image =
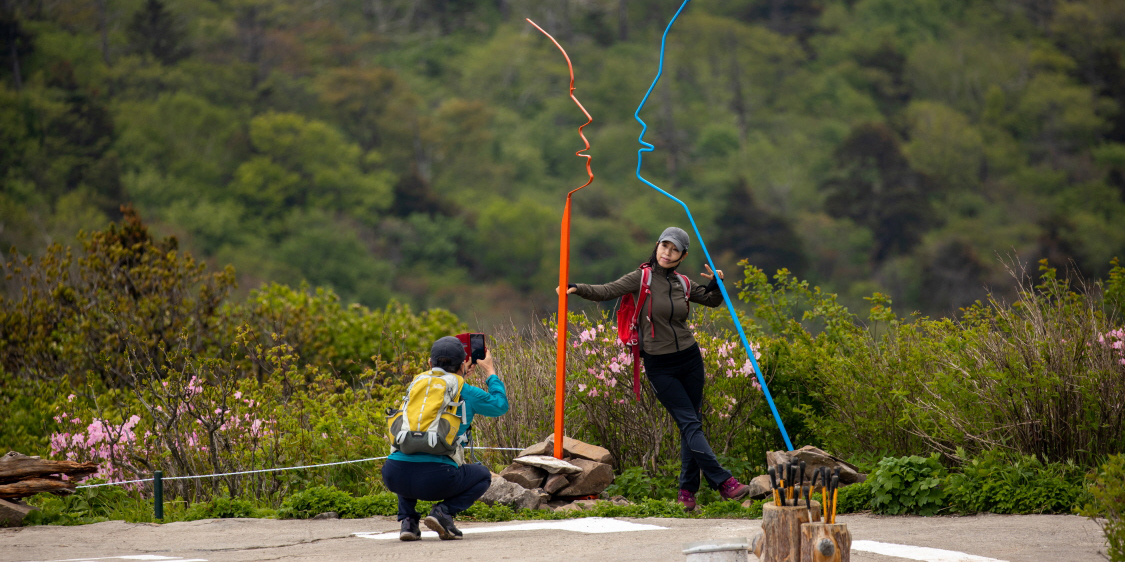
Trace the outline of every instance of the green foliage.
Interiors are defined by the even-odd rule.
[[[295,518],[306,519],[325,512],[335,512],[339,514],[349,513],[353,497],[349,494],[334,487],[317,485],[290,495],[283,501],[277,515],[282,518]]]
[[[1071,513],[1077,505],[1081,505],[1084,494],[1084,472],[1072,464],[1053,463],[1045,465],[1033,457],[1016,457],[990,452],[963,463],[957,472],[951,473],[944,487],[953,511],[960,513],[988,512],[993,513]]]
[[[1125,266],[1115,257],[1111,262],[1112,268],[1110,272],[1104,288],[1104,298],[1115,319],[1119,321],[1125,320]]]
[[[28,500],[29,505],[40,508],[28,514],[24,521],[24,525],[78,525],[106,521],[119,514],[130,505],[130,494],[117,485],[78,489],[74,494],[65,496],[56,496],[48,494],[38,494]],[[86,481],[91,484],[104,482],[98,478]]]
[[[896,515],[912,513],[922,515],[933,515],[945,505],[945,492],[940,484],[946,472],[934,454],[929,457],[912,456],[896,458],[888,457],[879,462],[877,469],[869,478],[872,497],[870,501],[873,510],[877,513]]]
[[[1125,455],[1112,455],[1099,468],[1090,487],[1091,500],[1082,507],[1081,514],[1096,520],[1103,529],[1108,547],[1107,558],[1112,562],[1125,561]]]
[[[598,185],[574,198],[574,273],[609,278],[643,259],[652,235],[683,216],[628,178],[636,166],[634,106],[655,69],[653,43],[671,6],[639,0],[623,11],[588,2],[560,15],[543,5],[522,2],[501,13],[493,2],[468,2],[446,10],[411,10],[400,0],[364,9],[352,1],[305,13],[280,0],[224,4],[137,0],[103,21],[98,10],[40,10],[18,3],[4,15],[11,31],[9,63],[0,68],[0,135],[4,138],[0,246],[33,255],[80,230],[99,228],[130,200],[200,257],[237,266],[239,284],[250,289],[264,281],[328,286],[345,300],[379,308],[391,300],[477,312],[541,292],[553,284],[557,206],[584,178],[575,128],[585,119],[566,96],[567,70],[553,45],[528,29],[523,17],[552,22],[574,62],[580,96],[596,120],[590,132]],[[1050,10],[983,1],[861,1],[768,6],[760,2],[692,2],[669,35],[664,77],[648,122],[665,138],[644,171],[719,228],[704,233],[714,254],[729,264],[745,257],[771,273],[782,266],[832,286],[849,304],[878,288],[911,310],[944,315],[970,303],[1002,273],[1003,265],[987,257],[1006,247],[1025,255],[1050,253],[1053,265],[1072,259],[1087,277],[1102,276],[1107,260],[1125,250],[1125,201],[1120,198],[1123,62],[1105,53],[1119,53],[1121,16],[1110,1],[1076,0]],[[487,313],[486,321],[507,320],[508,312]]]
[[[836,498],[838,507],[836,513],[854,513],[873,509],[872,501],[873,503],[874,496],[870,477],[863,482],[841,487],[838,492]]]
[[[612,496],[621,496],[633,502],[639,502],[649,499],[670,500],[675,498],[678,491],[677,477],[672,474],[653,477],[645,473],[643,468],[634,466],[626,469],[619,474],[615,476],[613,483],[606,489],[606,494]]]
[[[193,520],[219,518],[267,518],[274,515],[274,511],[270,509],[262,509],[255,507],[254,503],[250,500],[218,496],[206,502],[193,504],[184,515],[183,520]]]
[[[881,450],[896,456],[931,450],[951,454],[958,445],[971,453],[1003,447],[1044,461],[1071,459],[1082,464],[1121,448],[1123,431],[1107,408],[1125,397],[1122,332],[1098,295],[1075,290],[1044,262],[1037,283],[1020,275],[1016,303],[1007,304],[994,296],[965,310],[961,319],[901,318],[893,311],[890,298],[878,292],[868,299],[871,307],[865,327],[831,295],[781,271],[771,284],[762,272],[747,267],[738,297],[756,307],[749,333],[763,330],[783,336],[777,340],[765,339],[764,370],[780,374],[781,390],[772,389],[787,425],[785,383],[788,376],[801,382],[797,388],[802,418],[792,424],[812,434],[802,442],[819,442],[837,454],[862,455]]]

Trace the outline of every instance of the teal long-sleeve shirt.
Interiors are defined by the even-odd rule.
[[[498,417],[506,413],[509,407],[505,386],[498,376],[494,374],[489,376],[486,380],[487,391],[478,387],[467,384],[463,385],[460,398],[465,402],[464,411],[466,422],[462,424],[458,432],[458,436],[464,435],[472,423],[474,415],[480,415],[488,417]],[[388,456],[389,460],[413,462],[440,462],[456,466],[456,462],[448,456],[422,453],[408,454],[399,451],[395,451]]]

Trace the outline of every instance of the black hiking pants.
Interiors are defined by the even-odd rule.
[[[681,441],[681,461],[680,488],[695,493],[700,489],[700,472],[714,490],[733,475],[721,466],[703,432],[701,414],[705,376],[704,363],[697,344],[682,351],[660,355],[642,354],[646,373],[658,399],[674,419],[679,429]]]
[[[488,490],[491,480],[490,471],[482,465],[468,464],[457,466],[441,462],[413,462],[394,460],[387,460],[382,469],[383,480],[388,489],[398,495],[398,521],[408,518],[419,520],[420,515],[416,510],[416,504],[420,500],[441,502],[434,507],[443,506],[448,515],[453,516],[467,509]]]

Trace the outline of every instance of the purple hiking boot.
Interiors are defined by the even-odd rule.
[[[695,494],[689,491],[681,489],[678,496],[677,501],[679,503],[684,507],[685,511],[694,511],[697,505],[695,497]]]
[[[727,500],[732,499],[738,500],[748,495],[750,488],[746,485],[740,483],[736,478],[732,476],[722,483],[719,488],[719,491],[722,498]]]

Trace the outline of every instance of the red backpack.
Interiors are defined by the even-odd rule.
[[[650,285],[652,272],[649,263],[643,263],[640,267],[642,273],[639,294],[639,300],[635,301],[633,293],[629,293],[621,297],[617,313],[618,330],[619,340],[625,345],[631,349],[633,357],[633,387],[636,399],[640,401],[640,347],[639,326],[641,310],[651,294]],[[685,292],[685,301],[690,297],[690,281],[686,275],[674,272],[680,279]],[[649,320],[651,325],[651,302],[649,302],[649,310],[646,316]],[[656,336],[652,327],[652,337]]]

